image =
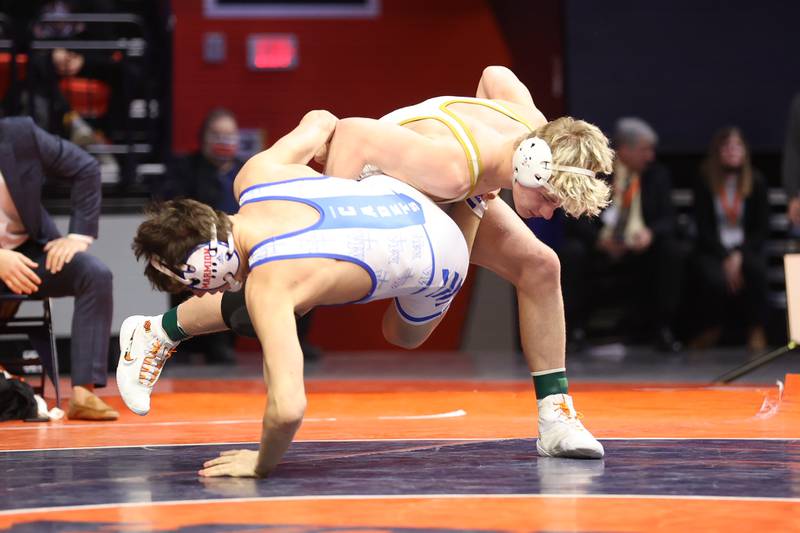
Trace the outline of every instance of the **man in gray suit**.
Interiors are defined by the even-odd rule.
[[[94,394],[94,388],[106,386],[107,376],[108,346],[112,313],[112,274],[106,265],[86,252],[97,235],[101,200],[101,184],[99,166],[91,156],[76,146],[39,128],[27,117],[0,118],[0,282],[0,291],[48,297],[75,296],[75,303],[71,335],[71,375],[73,388],[67,416],[73,419],[96,420],[114,420],[119,414]],[[71,185],[71,215],[68,235],[62,237],[42,204],[42,187],[46,180],[60,180]]]

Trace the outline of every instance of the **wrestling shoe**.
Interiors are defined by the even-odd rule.
[[[151,317],[136,315],[125,318],[120,329],[120,356],[116,372],[117,384],[122,398],[129,409],[140,416],[148,414],[150,407],[150,395],[155,384],[159,378],[165,362],[172,354],[180,342],[172,341],[161,328],[160,317]]]
[[[574,408],[571,396],[566,394],[552,394],[538,401],[538,421],[539,437],[537,441],[537,450],[540,456],[549,457],[599,459],[605,455],[603,447],[580,422],[579,417]]]

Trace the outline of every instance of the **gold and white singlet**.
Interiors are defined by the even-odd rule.
[[[415,105],[398,109],[384,116],[380,120],[394,123],[402,126],[414,122],[427,119],[437,120],[446,126],[461,145],[467,159],[470,176],[470,191],[464,196],[444,203],[448,203],[460,201],[472,195],[477,183],[478,178],[482,170],[481,158],[478,145],[468,127],[458,115],[448,108],[453,104],[470,104],[484,106],[504,115],[522,124],[532,132],[534,128],[528,121],[505,105],[497,101],[486,99],[467,97],[442,96],[432,98]]]

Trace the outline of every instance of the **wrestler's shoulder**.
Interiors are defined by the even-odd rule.
[[[528,105],[502,100],[492,100],[495,102],[505,107],[523,118],[532,128],[537,128],[545,124],[547,120],[543,113],[534,105]]]
[[[321,176],[320,173],[305,165],[293,164],[270,165],[270,164],[259,163],[251,164],[252,158],[239,172],[234,182],[234,193],[237,198],[242,192],[251,187],[258,185],[278,182],[300,178]]]

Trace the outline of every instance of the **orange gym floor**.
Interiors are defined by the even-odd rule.
[[[195,473],[203,461],[228,448],[254,448],[259,438],[264,397],[263,384],[257,379],[205,380],[165,379],[158,383],[150,415],[141,418],[127,411],[110,386],[107,400],[123,414],[117,422],[95,423],[66,421],[47,423],[8,422],[0,424],[0,530],[18,532],[59,531],[366,531],[691,531],[800,530],[800,375],[788,375],[784,386],[723,386],[598,383],[573,385],[572,392],[585,424],[606,446],[605,460],[589,461],[538,458],[536,454],[535,397],[528,381],[309,380],[307,417],[282,467],[269,479],[200,479]]]

